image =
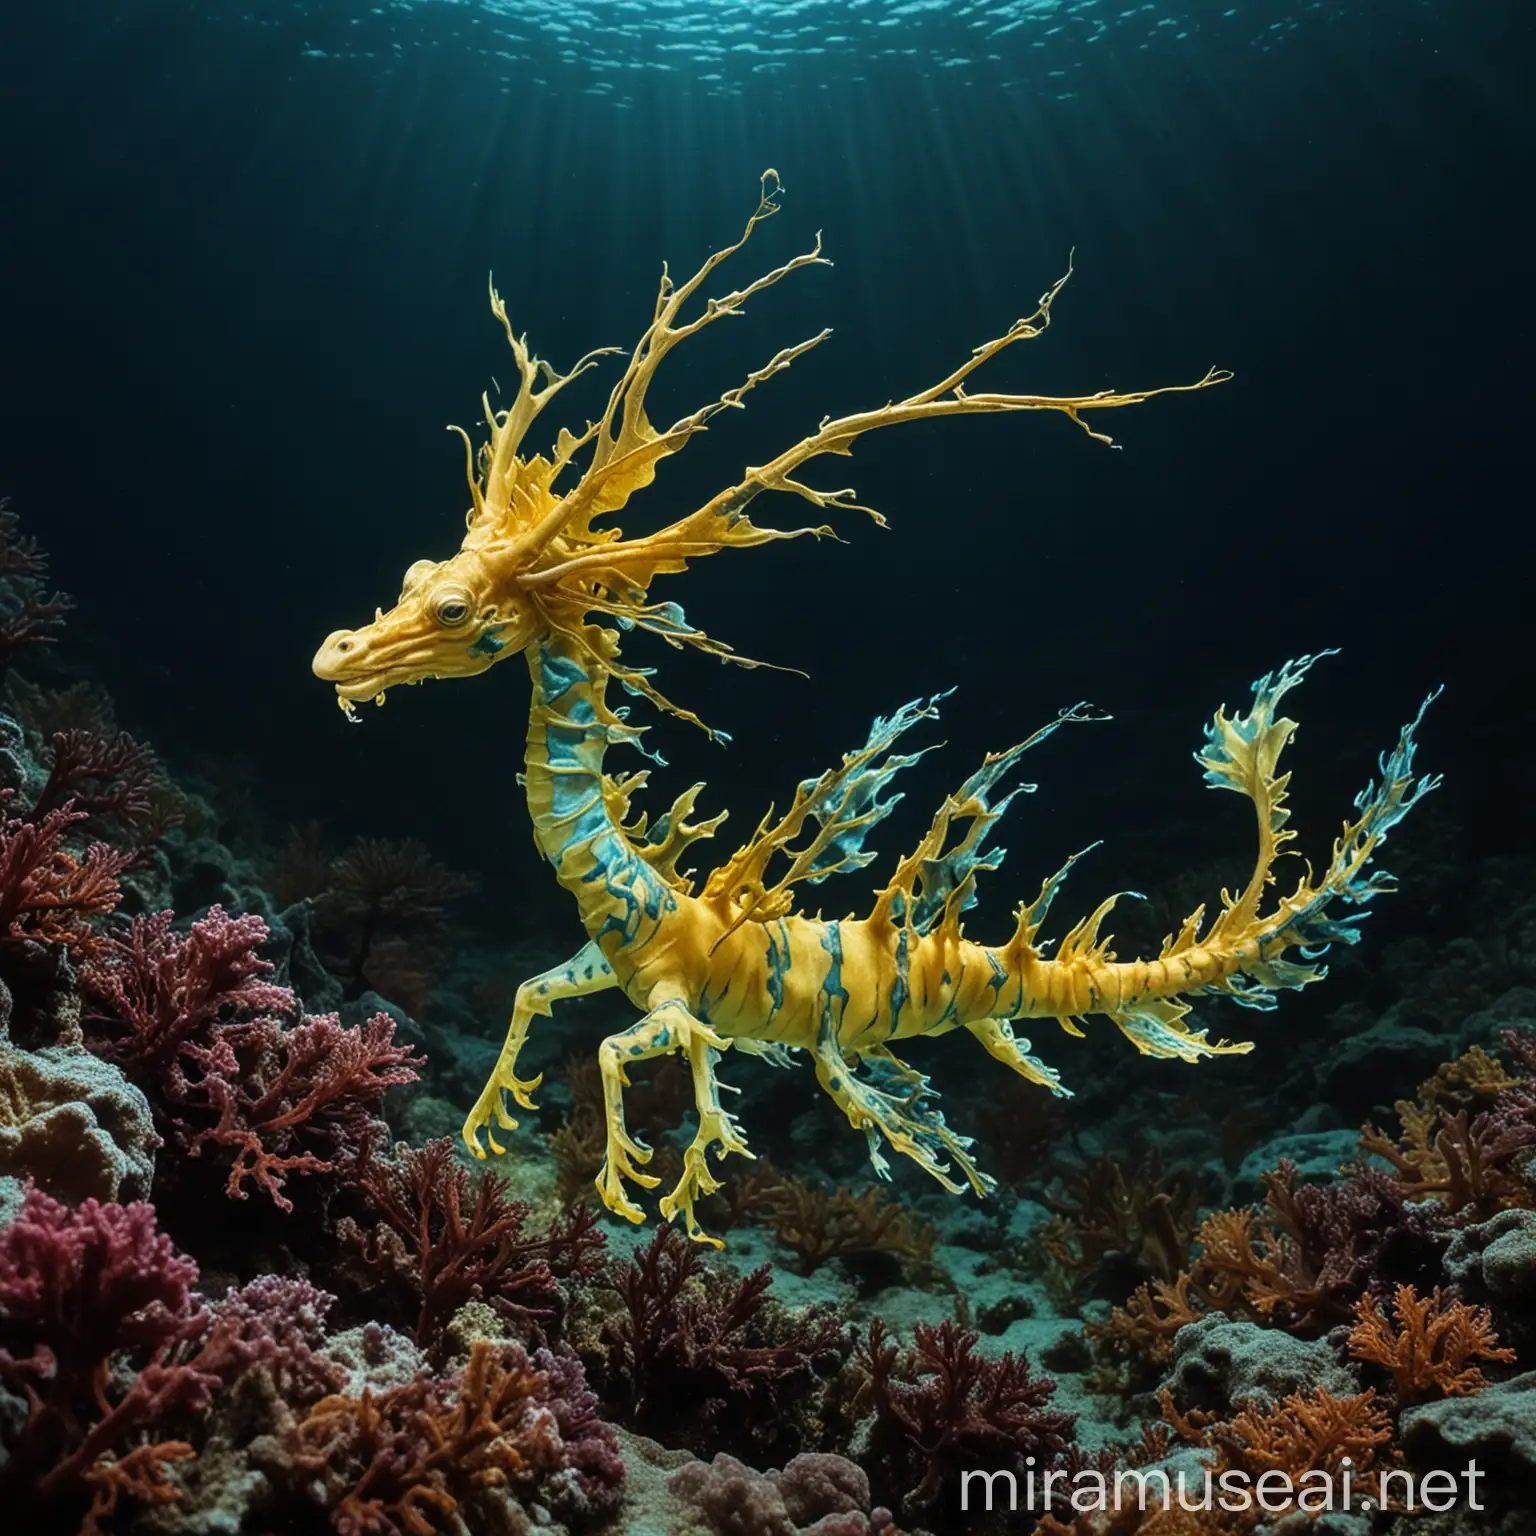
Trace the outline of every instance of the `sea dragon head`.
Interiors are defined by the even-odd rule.
[[[504,410],[481,396],[488,439],[477,448],[460,427],[471,505],[461,549],[446,562],[419,561],[408,569],[398,602],[361,629],[333,631],[313,658],[315,675],[334,685],[344,712],[400,683],[476,675],[552,635],[592,658],[628,690],[685,719],[703,723],[659,694],[645,670],[619,665],[615,634],[591,628],[588,618],[610,619],[622,630],[648,630],[676,648],[691,647],[743,665],[756,665],[692,625],[675,603],[650,601],[651,582],[721,549],[834,532],[827,525],[783,530],[754,526],[746,512],[763,491],[789,492],[824,510],[859,510],[884,523],[848,489],[819,490],[793,477],[800,465],[821,455],[847,455],[856,440],[877,427],[950,415],[1044,410],[1061,413],[1102,442],[1111,439],[1087,426],[1080,413],[1136,404],[1161,394],[1204,388],[1231,376],[1215,368],[1195,384],[1132,392],[1057,397],[974,392],[967,386],[974,371],[1011,345],[1042,335],[1071,269],[1044,294],[1034,312],[976,349],[940,382],[885,407],[822,421],[814,433],[746,474],[695,511],[650,534],[630,538],[605,518],[654,479],[659,461],[683,448],[711,420],[827,338],[829,329],[782,350],[716,399],[658,431],[646,416],[646,395],[659,364],[675,345],[723,318],[739,315],[747,301],[803,266],[827,265],[819,243],[736,290],[708,298],[690,319],[682,312],[718,266],[747,243],[758,224],[779,210],[780,178],[771,169],[762,176],[759,203],[738,240],[709,256],[691,279],[675,284],[664,267],[651,323],[636,342],[600,416],[578,434],[561,428],[550,455],[522,456],[522,442],[534,420],[560,390],[617,348],[589,353],[564,375],[531,354],[492,285],[490,303],[512,349],[518,373],[517,395]]]
[[[355,630],[336,630],[325,639],[313,659],[315,675],[334,684],[341,707],[351,716],[357,703],[372,699],[381,704],[389,687],[433,678],[468,677],[484,672],[498,660],[525,650],[545,629],[538,608],[523,595],[503,553],[476,536],[473,526],[458,553],[445,561],[418,560],[406,571],[398,600],[387,612],[377,610],[373,621]]]
[[[691,626],[675,604],[648,600],[649,583],[659,574],[684,570],[689,560],[719,550],[830,529],[757,529],[744,514],[747,501],[776,483],[759,472],[687,517],[646,537],[626,539],[620,528],[595,522],[621,509],[633,493],[653,480],[659,460],[680,450],[708,420],[823,339],[828,332],[784,350],[741,384],[660,432],[646,417],[646,395],[656,368],[677,342],[739,309],[749,297],[801,266],[824,263],[819,244],[743,289],[709,300],[703,314],[685,322],[679,312],[717,265],[742,246],[758,223],[777,211],[778,177],[771,171],[764,175],[759,204],[738,241],[709,257],[693,278],[678,286],[663,272],[653,320],[637,343],[600,416],[577,435],[562,427],[549,456],[521,453],[527,431],[557,392],[618,347],[594,350],[564,374],[533,354],[509,321],[505,305],[493,285],[489,299],[514,354],[518,377],[516,397],[504,410],[481,396],[488,438],[478,449],[461,427],[471,502],[462,547],[446,562],[418,561],[407,571],[397,604],[361,628],[332,632],[313,658],[314,673],[335,686],[341,707],[351,716],[360,701],[379,701],[396,684],[476,675],[558,631],[580,646],[599,645],[614,676],[662,707],[690,719],[653,689],[644,673],[614,664],[611,644],[594,642],[587,616],[610,617],[622,630],[649,629],[674,646],[690,646],[738,661],[731,649]]]

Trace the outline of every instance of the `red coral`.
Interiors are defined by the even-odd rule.
[[[307,1016],[294,1027],[268,1017],[221,1027],[212,1047],[189,1047],[189,1053],[205,1070],[203,1085],[219,1120],[196,1136],[189,1149],[196,1153],[211,1144],[236,1149],[225,1191],[234,1198],[245,1198],[244,1182],[251,1180],[286,1211],[293,1207],[281,1191],[288,1173],[324,1173],[360,1167],[383,1131],[373,1114],[388,1088],[413,1083],[423,1062],[407,1044],[394,1044],[395,1020],[380,1012],[359,1028],[342,1027],[337,1015]]]
[[[1057,1385],[1050,1378],[1032,1376],[1026,1358],[1009,1352],[992,1361],[975,1353],[979,1335],[948,1321],[938,1326],[916,1325],[913,1350],[905,1359],[888,1337],[884,1323],[876,1319],[858,1355],[868,1375],[867,1397],[876,1415],[871,1447],[893,1489],[903,1491],[907,1508],[928,1509],[965,1469],[1023,1471],[1027,1457],[1043,1465],[1063,1455],[1069,1447],[1075,1415],[1046,1408]]]
[[[67,803],[90,818],[112,822],[132,836],[136,855],[140,860],[182,817],[162,792],[166,784],[155,752],[126,732],[107,733],[86,727],[54,731],[50,741],[51,769],[29,817],[35,821]]]
[[[794,1450],[793,1408],[817,1386],[818,1369],[838,1361],[843,1329],[835,1313],[818,1307],[797,1315],[770,1307],[771,1270],[766,1265],[744,1278],[702,1267],[696,1250],[670,1227],[661,1227],[645,1250],[637,1254],[615,1282],[625,1310],[603,1331],[609,1394],[629,1422],[648,1434],[696,1447],[752,1449],[765,1454],[787,1442]]]
[[[472,1193],[468,1171],[455,1162],[453,1142],[443,1137],[415,1150],[400,1146],[393,1162],[366,1160],[356,1182],[372,1206],[378,1224],[369,1232],[349,1217],[337,1224],[344,1241],[392,1277],[416,1307],[415,1335],[418,1345],[435,1346],[452,1314],[470,1300],[483,1300],[501,1312],[544,1330],[557,1330],[567,1301],[558,1281],[564,1278],[589,1278],[599,1266],[605,1244],[590,1208],[579,1207],[539,1236],[525,1231],[530,1205],[508,1198],[506,1180],[491,1172],[482,1175]]]
[[[0,815],[0,936],[57,945],[72,945],[87,957],[100,938],[90,920],[114,911],[120,899],[118,877],[134,856],[94,842],[79,856],[62,845],[67,830],[86,819],[85,813],[65,805],[34,821]],[[9,806],[15,791],[0,789],[0,813]]]
[[[73,1211],[32,1188],[15,1220],[0,1232],[0,1320],[6,1344],[0,1350],[0,1381],[28,1397],[28,1421],[0,1469],[0,1499],[27,1528],[43,1529],[45,1512],[79,1510],[89,1497],[94,1513],[111,1512],[119,1495],[158,1485],[158,1465],[181,1454],[177,1442],[148,1439],[173,1412],[205,1410],[233,1357],[223,1336],[200,1345],[210,1319],[191,1296],[198,1268],[156,1230],[154,1208],[142,1203],[126,1207],[89,1200]]]
[[[234,1150],[226,1193],[244,1199],[248,1180],[267,1192],[281,1209],[293,1208],[282,1190],[288,1174],[329,1172],[360,1162],[379,1135],[372,1113],[389,1087],[414,1082],[420,1062],[406,1045],[394,1043],[394,1021],[380,1013],[360,1028],[344,1028],[335,1015],[291,1019],[299,1007],[292,991],[265,980],[273,967],[256,952],[269,936],[266,924],[254,914],[232,919],[216,906],[184,935],[171,932],[172,913],[136,918],[126,937],[105,940],[83,968],[82,981],[91,999],[92,1048],[120,1065],[150,1099],[175,1145],[195,1156],[212,1146]]]
[[[187,1460],[195,1455],[193,1448],[185,1441],[166,1441],[155,1444],[139,1444],[118,1459],[104,1458],[86,1471],[85,1478],[92,1491],[92,1501],[80,1529],[80,1536],[101,1536],[103,1519],[108,1522],[107,1529],[113,1528],[120,1503],[124,1497],[146,1504],[176,1503],[180,1496],[179,1488],[167,1479],[167,1467],[172,1463]]]
[[[158,1230],[152,1206],[86,1203],[71,1209],[32,1189],[13,1223],[0,1230],[0,1383],[27,1396],[28,1419],[0,1465],[0,1501],[18,1510],[18,1529],[41,1530],[82,1518],[81,1536],[93,1536],[126,1499],[153,1503],[175,1500],[178,1488],[166,1479],[167,1464],[192,1457],[198,1418],[210,1409],[216,1393],[232,1387],[253,1367],[264,1372],[274,1399],[304,1408],[342,1385],[346,1372],[322,1354],[324,1317],[334,1299],[302,1280],[263,1276],[206,1307],[195,1294],[198,1266]]]

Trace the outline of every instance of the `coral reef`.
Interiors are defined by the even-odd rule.
[[[257,953],[269,935],[265,922],[254,915],[231,919],[216,906],[184,934],[173,933],[171,912],[133,919],[126,936],[97,939],[81,972],[92,1005],[87,1017],[88,1038],[161,1106],[163,1133],[191,1156],[212,1150],[228,1160],[227,1192],[243,1199],[248,1180],[286,1210],[292,1203],[282,1191],[289,1176],[327,1173],[364,1158],[379,1135],[374,1112],[388,1087],[414,1082],[420,1061],[394,1039],[395,1021],[382,1012],[357,1028],[343,1027],[336,1016],[303,1016],[292,990],[263,980],[273,967]]]
[[[57,1511],[83,1511],[84,1531],[93,1532],[124,1495],[153,1503],[176,1496],[167,1468],[193,1454],[191,1446],[176,1438],[150,1439],[180,1412],[202,1412],[241,1354],[239,1337],[211,1324],[210,1314],[192,1300],[198,1268],[155,1229],[153,1209],[141,1203],[125,1207],[88,1200],[71,1210],[33,1188],[16,1217],[0,1231],[0,1309],[8,1342],[0,1351],[0,1382],[28,1400],[26,1422],[0,1469],[0,1496],[25,1519],[45,1522]]]
[[[520,1346],[477,1342],[462,1370],[440,1377],[421,1377],[378,1394],[330,1395],[315,1403],[267,1462],[275,1483],[295,1497],[321,1505],[339,1532],[369,1532],[381,1536],[424,1536],[441,1529],[517,1528],[509,1514],[534,1498],[555,1512],[586,1521],[614,1503],[623,1472],[612,1430],[598,1419],[575,1364],[540,1351],[530,1357]]]
[[[1056,1461],[1068,1451],[1075,1416],[1048,1408],[1056,1386],[1049,1378],[1033,1376],[1026,1361],[1010,1352],[993,1361],[977,1352],[978,1335],[951,1323],[917,1326],[911,1351],[904,1354],[877,1320],[860,1346],[860,1361],[869,1376],[865,1390],[873,1412],[868,1454],[878,1470],[877,1484],[891,1488],[897,1506],[915,1511],[929,1511],[945,1493],[953,1494],[964,1471],[1008,1471],[1020,1477],[1028,1466]]]
[[[589,1209],[581,1206],[537,1235],[528,1232],[529,1204],[508,1198],[506,1182],[492,1173],[480,1178],[471,1192],[469,1172],[455,1162],[453,1144],[445,1137],[418,1149],[399,1146],[391,1163],[368,1157],[355,1172],[356,1189],[367,1199],[367,1223],[346,1215],[337,1224],[337,1236],[369,1266],[371,1288],[389,1283],[404,1292],[415,1313],[415,1342],[426,1350],[436,1347],[449,1320],[469,1302],[481,1302],[535,1330],[539,1337],[558,1337],[568,1300],[560,1281],[592,1278],[600,1264],[604,1243]]]
[[[807,1417],[814,1412],[819,1379],[833,1371],[848,1351],[841,1319],[830,1309],[812,1308],[798,1315],[774,1308],[769,1293],[773,1279],[767,1265],[742,1278],[704,1267],[695,1249],[664,1227],[613,1279],[621,1306],[601,1331],[600,1356],[603,1394],[628,1423],[659,1439],[700,1451],[710,1446],[760,1456],[800,1450]]]

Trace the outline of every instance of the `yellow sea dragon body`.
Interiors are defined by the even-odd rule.
[[[1367,867],[1386,833],[1437,781],[1413,776],[1415,718],[1360,797],[1320,878],[1309,871],[1289,896],[1266,902],[1276,859],[1291,838],[1278,757],[1295,728],[1277,706],[1315,658],[1303,658],[1260,680],[1245,715],[1216,714],[1199,759],[1211,784],[1248,795],[1256,808],[1260,847],[1252,876],[1206,926],[1201,908],[1148,960],[1118,961],[1100,932],[1113,896],[1052,947],[1040,937],[1048,908],[1074,858],[1019,909],[1013,935],[996,947],[974,942],[962,930],[978,873],[1002,862],[987,840],[1011,798],[1029,785],[1004,784],[1024,751],[1063,724],[1095,717],[1077,705],[1017,746],[990,756],[942,806],[919,846],[899,863],[865,918],[830,921],[795,910],[795,889],[870,863],[865,837],[896,803],[889,780],[923,754],[895,751],[902,734],[937,714],[937,699],[904,705],[831,771],[799,785],[787,815],[765,817],[751,839],[697,888],[677,861],[725,818],[691,821],[701,784],[686,790],[647,835],[646,817],[626,820],[645,771],[619,779],[604,771],[605,751],[642,735],[606,697],[610,681],[692,721],[619,657],[618,632],[587,622],[593,613],[735,661],[730,649],[692,626],[674,604],[649,600],[651,580],[712,552],[831,529],[765,530],[747,519],[748,504],[764,490],[791,490],[821,507],[856,508],[852,491],[818,491],[792,478],[799,466],[882,426],[943,415],[1050,409],[1072,418],[1222,381],[1224,372],[1172,389],[1062,397],[970,393],[965,380],[1006,346],[1041,334],[1065,277],[1021,320],[934,387],[872,412],[836,419],[676,523],[637,539],[595,524],[653,479],[658,461],[829,333],[784,350],[734,390],[660,432],[646,418],[645,392],[669,349],[800,267],[821,262],[820,245],[684,320],[680,311],[704,281],[777,207],[772,172],[743,235],[678,287],[664,273],[654,316],[596,423],[559,435],[552,458],[518,456],[526,430],[554,393],[597,360],[593,353],[564,376],[532,357],[491,290],[521,374],[517,397],[506,411],[484,404],[490,439],[476,454],[465,435],[471,506],[463,547],[450,560],[412,565],[397,606],[362,629],[329,635],[313,663],[347,710],[401,682],[477,674],[510,655],[526,653],[533,686],[524,781],[538,845],[577,904],[589,941],[570,962],[522,983],[499,1061],[463,1128],[471,1150],[500,1152],[492,1126],[516,1127],[503,1096],[529,1109],[538,1083],[516,1075],[530,1023],[561,999],[619,987],[643,1014],[635,1025],[605,1040],[599,1052],[609,1128],[597,1190],[611,1211],[642,1221],[625,1182],[653,1188],[648,1149],[626,1130],[622,1096],[628,1065],[677,1050],[691,1065],[699,1123],[679,1181],[660,1207],[705,1242],[694,1204],[719,1186],[709,1154],[749,1153],[738,1122],[722,1107],[715,1063],[731,1047],[784,1064],[808,1052],[822,1086],[867,1139],[876,1170],[886,1173],[882,1142],[912,1158],[952,1191],[989,1189],[965,1139],[946,1126],[927,1079],[899,1060],[896,1041],[963,1030],[1014,1072],[1058,1095],[1067,1090],[1011,1026],[1017,1019],[1053,1018],[1074,1035],[1082,1017],[1106,1014],[1144,1054],[1190,1061],[1251,1047],[1212,1042],[1185,1023],[1189,996],[1219,992],[1251,1006],[1272,1007],[1274,992],[1317,979],[1319,950],[1357,938],[1358,908],[1391,882]],[[581,474],[566,492],[555,487],[581,455]]]

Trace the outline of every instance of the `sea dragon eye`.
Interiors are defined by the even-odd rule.
[[[470,605],[462,594],[450,593],[439,597],[434,608],[434,616],[439,623],[446,627],[457,627],[466,622],[470,615]]]

